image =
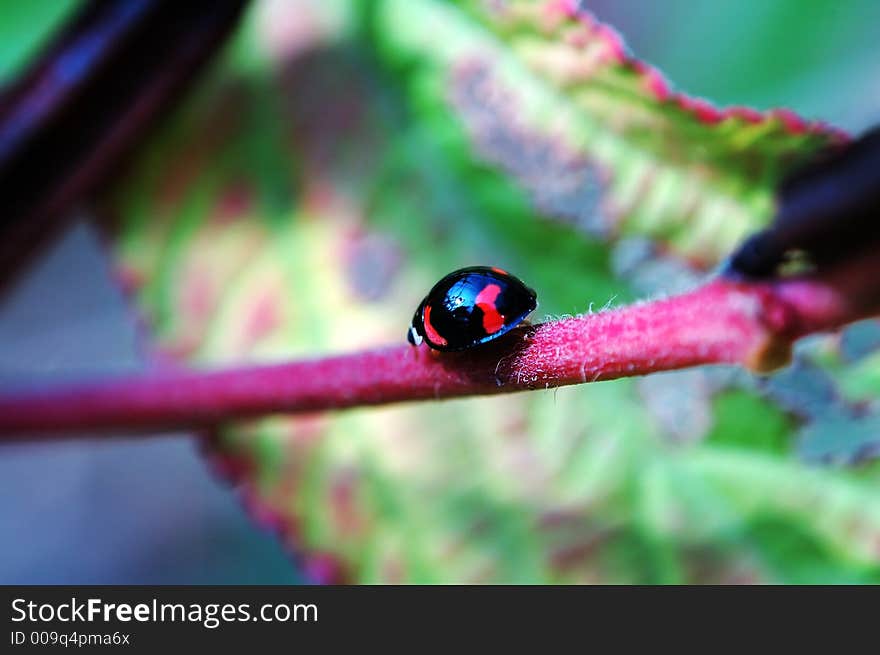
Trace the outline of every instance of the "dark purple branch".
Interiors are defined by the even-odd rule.
[[[112,173],[128,150],[145,134],[146,130],[172,107],[194,75],[229,34],[247,0],[194,0],[186,3],[169,0],[100,0],[88,3],[75,19],[59,34],[20,80],[0,98],[0,258],[0,287],[8,283],[37,245],[50,235],[74,205],[98,187]]]
[[[806,258],[813,265],[821,269],[868,249],[875,249],[880,241],[880,126],[868,132],[855,141],[834,145],[821,152],[807,165],[789,175],[777,191],[777,212],[771,225],[748,239],[730,258],[730,270],[755,278],[772,277],[789,256],[795,255]]]

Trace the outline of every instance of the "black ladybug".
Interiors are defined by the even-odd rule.
[[[431,348],[441,351],[460,351],[488,342],[504,334],[523,321],[537,306],[536,293],[518,279],[500,268],[479,266],[460,269],[448,274],[433,287],[415,312],[407,337],[410,344],[419,345],[424,339]]]

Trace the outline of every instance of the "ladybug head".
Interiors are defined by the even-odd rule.
[[[423,338],[418,332],[415,326],[411,326],[407,333],[407,339],[410,344],[414,346],[417,346],[421,344],[423,340]]]

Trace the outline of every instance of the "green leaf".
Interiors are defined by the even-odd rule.
[[[706,438],[707,442],[721,446],[725,445],[757,451],[784,454],[791,453],[789,438],[791,427],[787,417],[774,405],[742,391],[734,391],[718,395],[715,400],[714,409],[716,425]]]
[[[720,261],[745,235],[768,223],[773,207],[773,190],[782,176],[818,149],[841,138],[841,134],[818,124],[808,124],[784,110],[762,114],[742,108],[718,110],[704,101],[676,94],[658,72],[629,56],[620,37],[586,13],[567,10],[568,3],[516,0],[506,3],[464,3],[469,12],[450,4],[416,0],[388,0],[376,3],[382,53],[387,57],[414,58],[424,70],[423,89],[450,99],[485,156],[509,169],[526,187],[538,194],[565,175],[575,178],[571,184],[593,185],[590,208],[596,228],[613,233],[648,235],[691,259],[710,265]],[[580,210],[557,197],[557,211],[569,215]]]
[[[734,112],[709,125],[674,96],[660,97],[653,74],[616,53],[609,31],[514,1],[502,16],[427,0],[297,4],[294,31],[286,2],[265,7],[193,101],[165,128],[110,200],[118,217],[114,255],[160,348],[198,365],[283,360],[402,341],[413,309],[433,282],[451,269],[477,263],[501,265],[539,289],[540,312],[558,316],[636,299],[627,282],[614,276],[608,237],[615,231],[646,235],[704,263],[717,261],[744,233],[768,220],[772,185],[789,166],[834,137],[820,130],[792,131],[794,121],[776,114],[753,122]],[[624,380],[555,391],[357,410],[222,426],[212,456],[230,463],[255,518],[274,517],[290,550],[303,558],[330,558],[346,580],[361,582],[680,582],[877,580],[878,473],[816,470],[798,461],[790,448],[791,420],[747,385],[710,403],[711,420],[689,426],[685,443],[671,439],[637,381]]]

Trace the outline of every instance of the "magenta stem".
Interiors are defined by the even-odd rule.
[[[792,342],[802,335],[830,329],[879,312],[880,265],[867,256],[820,278],[803,278],[756,284],[718,278],[686,294],[519,329],[480,349],[459,353],[437,354],[425,347],[395,346],[320,359],[226,370],[176,372],[0,397],[0,437],[9,440],[63,433],[106,430],[146,431],[205,428],[229,420],[279,413],[296,413],[400,402],[541,389],[645,374],[707,364],[740,364],[757,371],[770,370],[787,362]]]

